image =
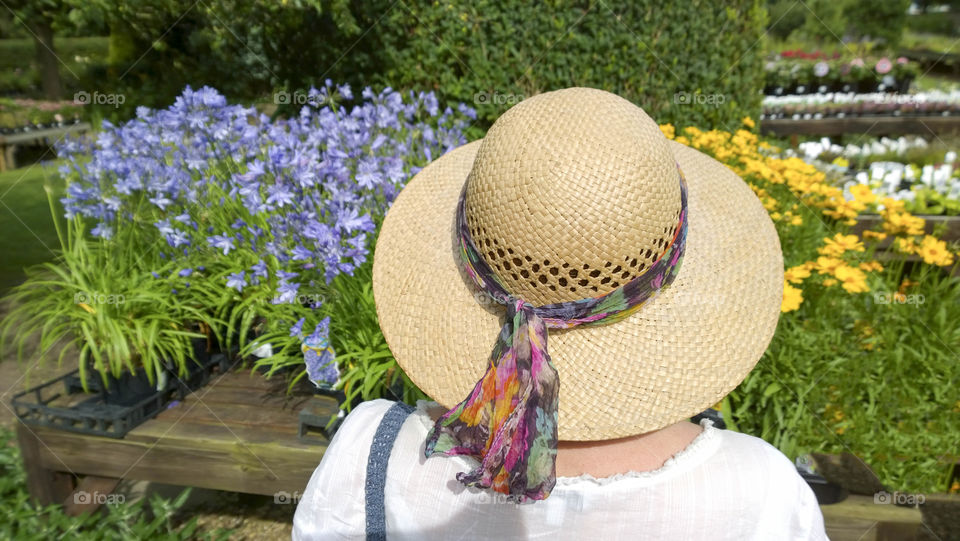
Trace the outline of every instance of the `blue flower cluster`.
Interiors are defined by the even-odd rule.
[[[268,277],[267,257],[277,260],[275,302],[294,302],[306,270],[319,271],[328,284],[338,273],[350,273],[368,257],[367,237],[405,182],[423,164],[466,141],[462,130],[475,111],[461,104],[457,110],[442,109],[433,93],[409,93],[406,97],[388,88],[379,93],[364,88],[361,101],[349,109],[337,103],[354,99],[350,86],[334,86],[329,80],[323,89],[311,89],[309,104],[294,118],[272,120],[252,107],[231,104],[215,90],[207,87],[194,91],[189,86],[168,110],[137,109],[137,118],[117,127],[105,121],[94,140],[67,139],[58,145],[58,155],[66,160],[59,173],[69,181],[63,202],[68,218],[78,214],[96,221],[91,234],[109,239],[121,228],[152,224],[168,247],[161,257],[192,258],[199,251],[206,259],[228,258],[242,251],[250,265],[229,274],[223,285],[239,291]]]
[[[327,335],[328,319],[323,320],[309,337],[300,332],[305,319],[319,318],[332,280],[342,274],[350,275],[368,259],[370,236],[405,182],[428,162],[466,141],[464,131],[475,113],[470,107],[442,108],[434,93],[400,93],[389,88],[377,93],[368,88],[356,99],[348,86],[327,82],[322,89],[310,89],[309,103],[291,118],[272,118],[254,108],[230,103],[213,88],[186,89],[167,110],[138,108],[135,118],[118,126],[105,121],[94,137],[65,139],[57,145],[61,175],[67,183],[63,204],[67,218],[91,222],[90,234],[140,256],[138,262],[154,275],[156,287],[205,310],[221,325],[228,342],[236,339],[252,348],[267,344],[287,362],[305,362],[314,382],[336,382],[339,376]],[[249,331],[261,337],[251,343]]]

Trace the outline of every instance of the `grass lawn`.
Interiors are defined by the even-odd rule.
[[[58,198],[61,190],[55,168],[37,164],[0,173],[0,255],[0,294],[5,293],[10,287],[24,280],[23,267],[51,260],[59,246],[44,188],[45,183],[54,184]]]

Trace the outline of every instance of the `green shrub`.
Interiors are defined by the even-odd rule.
[[[805,16],[808,11],[800,4],[792,0],[768,0],[767,11],[768,9],[768,29],[769,35],[782,40],[787,39],[791,33],[798,29],[804,24]]]
[[[906,28],[915,32],[929,34],[937,34],[949,36],[960,36],[960,13],[925,13],[907,16],[905,20]]]
[[[759,42],[767,16],[761,0],[743,0],[721,3],[704,0],[666,3],[649,0],[623,3],[549,1],[539,5],[519,1],[439,2],[416,0],[390,8],[391,1],[377,1],[364,4],[366,12],[356,14],[362,28],[383,17],[369,39],[377,41],[387,71],[379,78],[384,84],[437,90],[446,102],[464,101],[477,107],[480,120],[489,123],[520,99],[542,92],[572,86],[590,86],[612,91],[638,104],[660,122],[707,126],[737,125],[743,116],[759,114],[760,90],[764,82]]]

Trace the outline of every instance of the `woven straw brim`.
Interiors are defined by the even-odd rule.
[[[743,380],[764,352],[775,330],[782,298],[783,270],[779,239],[770,218],[753,192],[738,176],[717,161],[684,145],[669,143],[687,179],[689,190],[689,230],[685,257],[674,284],[627,319],[614,324],[549,331],[548,351],[559,374],[559,439],[581,441],[613,439],[649,432],[692,416],[717,403]],[[488,300],[461,270],[456,251],[454,224],[457,202],[481,141],[476,141],[451,151],[421,170],[401,192],[387,215],[376,245],[373,285],[379,321],[388,345],[402,368],[418,387],[448,409],[465,399],[489,366],[489,357],[502,324],[504,309]],[[577,244],[577,231],[570,231],[569,243]]]

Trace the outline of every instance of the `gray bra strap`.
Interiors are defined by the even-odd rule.
[[[371,446],[368,459],[365,488],[366,534],[368,540],[386,541],[386,532],[384,498],[387,464],[396,438],[401,427],[408,415],[416,409],[404,403],[398,402],[392,405],[384,415],[375,433]]]

